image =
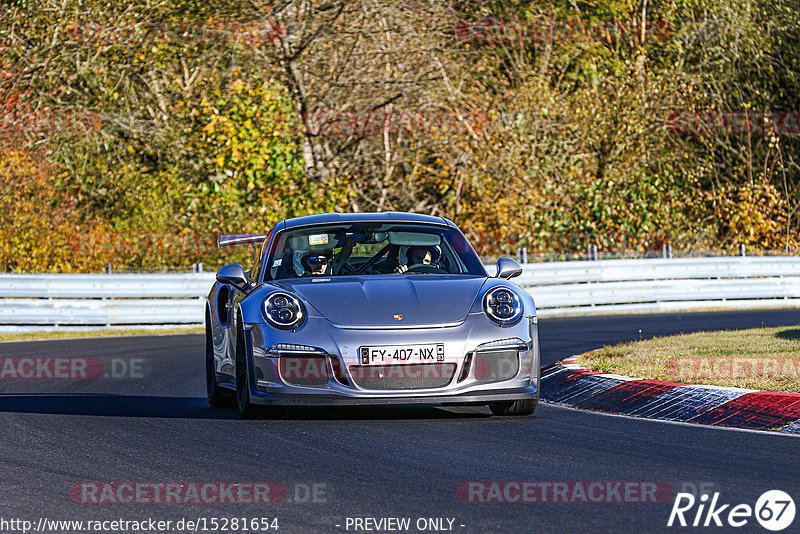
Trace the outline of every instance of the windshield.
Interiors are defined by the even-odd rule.
[[[460,232],[445,226],[402,223],[353,223],[345,224],[312,226],[285,231],[276,240],[268,258],[266,279],[281,279],[311,276],[381,275],[392,274],[457,274],[485,276],[486,274],[478,257]]]

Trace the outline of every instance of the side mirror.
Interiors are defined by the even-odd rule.
[[[228,284],[233,286],[242,291],[248,284],[242,265],[235,263],[223,266],[218,272],[216,276],[217,281],[223,284]]]
[[[510,258],[502,257],[497,260],[497,271],[496,278],[509,279],[518,276],[522,273],[522,267],[518,262]]]

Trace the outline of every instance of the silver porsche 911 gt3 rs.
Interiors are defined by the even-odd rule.
[[[267,235],[220,235],[220,246],[251,243],[255,252],[254,266],[247,274],[239,263],[227,265],[218,272],[206,305],[206,367],[208,399],[212,406],[222,406],[233,396],[242,415],[252,415],[257,405],[277,407],[299,405],[382,404],[487,404],[495,415],[528,415],[535,411],[539,399],[540,366],[536,311],[532,297],[508,280],[521,272],[520,265],[508,258],[498,259],[496,277],[489,277],[477,254],[457,227],[448,219],[407,213],[315,215],[282,221]]]

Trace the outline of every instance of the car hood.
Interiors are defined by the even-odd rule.
[[[352,327],[403,327],[462,322],[470,311],[478,293],[485,281],[485,277],[442,275],[383,275],[293,279],[277,281],[272,283],[298,294],[333,324]]]

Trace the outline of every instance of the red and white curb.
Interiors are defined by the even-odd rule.
[[[577,408],[655,419],[758,430],[768,430],[800,434],[800,394],[703,385],[692,385],[675,382],[639,379],[618,375],[593,371],[579,364],[578,360],[583,353],[542,370],[541,398],[545,401]]]

